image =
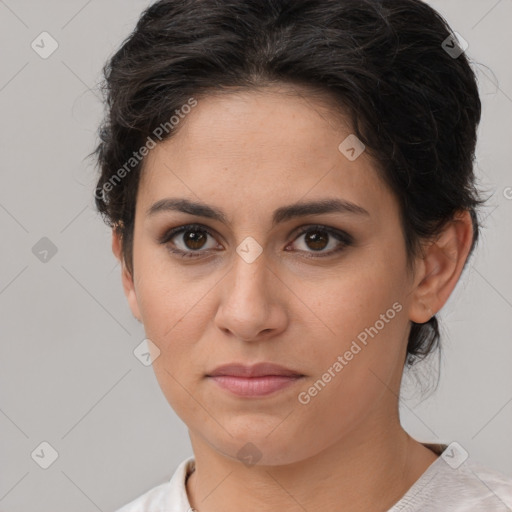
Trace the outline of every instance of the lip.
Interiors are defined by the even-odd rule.
[[[208,377],[222,388],[240,397],[260,397],[269,395],[290,386],[303,378],[300,376],[275,376],[251,377],[217,376]]]
[[[222,388],[230,392],[235,395],[243,397],[259,397],[266,396],[288,387],[305,377],[303,374],[285,367],[271,363],[260,363],[250,366],[235,363],[218,367],[207,376]]]
[[[219,366],[206,376],[211,377],[222,376],[243,377],[254,377],[277,376],[293,377],[304,376],[299,372],[277,364],[267,362],[263,362],[252,365],[247,365],[236,363],[232,363]]]

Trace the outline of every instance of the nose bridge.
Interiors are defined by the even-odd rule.
[[[215,320],[218,327],[225,331],[229,331],[238,338],[246,340],[257,339],[259,332],[276,330],[285,324],[285,316],[283,312],[279,312],[280,308],[275,296],[271,294],[270,281],[272,273],[268,267],[264,254],[260,253],[254,260],[250,261],[237,254],[222,294]]]
[[[229,293],[226,299],[242,306],[248,306],[261,307],[267,300],[266,293],[269,271],[263,252],[254,258],[253,248],[245,246],[242,242],[236,252],[243,252],[245,249],[247,255],[251,254],[251,259],[245,259],[237,253],[231,272],[230,287]]]

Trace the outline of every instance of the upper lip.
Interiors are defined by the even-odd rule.
[[[252,365],[248,365],[233,363],[219,366],[206,376],[224,376],[247,377],[278,376],[288,376],[292,377],[303,376],[301,373],[277,364],[267,362],[264,362]]]

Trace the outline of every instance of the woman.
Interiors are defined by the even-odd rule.
[[[95,194],[97,206],[113,229],[112,249],[122,265],[122,282],[132,313],[144,324],[152,364],[164,396],[188,427],[194,455],[181,463],[172,478],[121,508],[119,512],[168,511],[229,512],[242,509],[268,511],[512,511],[512,480],[473,461],[459,443],[436,445],[415,440],[400,426],[398,399],[403,369],[416,363],[436,349],[440,335],[435,314],[448,300],[477,242],[479,231],[477,208],[482,202],[474,183],[473,162],[481,106],[477,86],[461,41],[434,10],[419,0],[160,0],[146,9],[133,32],[105,68],[108,111],[97,152],[101,173]]]

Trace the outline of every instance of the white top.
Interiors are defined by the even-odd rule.
[[[452,443],[448,446],[422,443],[427,447],[440,455],[426,470],[404,495],[388,512],[512,512],[512,478],[487,468],[467,458],[467,452],[457,443]],[[116,511],[117,512],[189,512],[193,510],[188,499],[185,482],[187,478],[194,470],[194,458],[190,457],[179,464],[170,481],[160,484]]]

